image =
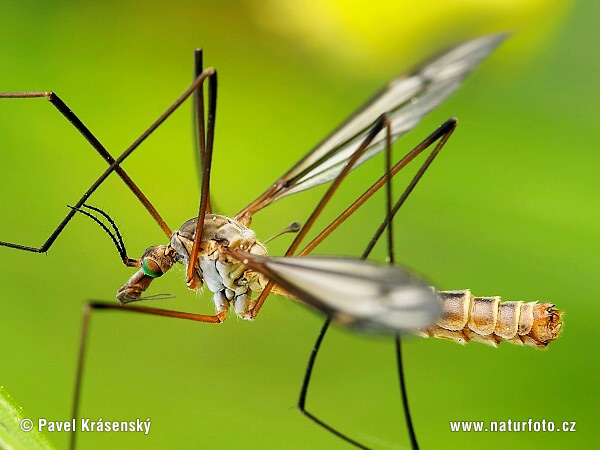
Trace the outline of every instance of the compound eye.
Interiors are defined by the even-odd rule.
[[[145,275],[153,278],[157,278],[163,275],[163,272],[157,262],[150,258],[144,258],[142,262],[142,269]]]

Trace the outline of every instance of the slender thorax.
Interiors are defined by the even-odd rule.
[[[189,290],[199,290],[205,284],[214,295],[213,299],[217,315],[223,320],[232,302],[236,314],[241,318],[249,319],[248,313],[252,308],[251,293],[263,291],[268,281],[261,273],[251,270],[243,263],[233,258],[222,249],[227,248],[247,252],[253,255],[267,256],[267,249],[258,241],[254,232],[239,221],[219,214],[206,214],[197,258],[193,270],[193,276],[187,283]],[[149,247],[140,258],[139,269],[117,293],[117,297],[122,305],[142,299],[141,295],[149,286],[153,279],[160,277],[176,263],[181,263],[188,269],[197,226],[197,218],[191,218],[172,234],[169,244]]]

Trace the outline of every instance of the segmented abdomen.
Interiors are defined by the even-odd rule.
[[[463,344],[470,341],[481,342],[496,347],[500,342],[505,341],[513,344],[544,348],[553,340],[559,336],[562,325],[562,311],[555,309],[553,304],[545,303],[514,301],[500,301],[500,297],[474,297],[468,289],[458,291],[437,291],[442,303],[442,316],[433,324],[426,328],[414,332],[419,335],[425,337],[436,337],[450,340]]]

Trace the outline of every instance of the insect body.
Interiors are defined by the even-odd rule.
[[[464,344],[470,341],[481,342],[495,347],[502,341],[539,348],[544,348],[560,335],[562,313],[548,303],[513,301],[501,302],[500,297],[474,297],[469,290],[435,292],[441,305],[439,318],[431,305],[425,314],[426,328],[417,328],[418,321],[404,308],[399,309],[406,317],[394,317],[391,305],[382,305],[386,313],[379,324],[371,323],[375,331],[397,331],[402,323],[408,323],[402,329],[415,328],[414,333],[423,337],[441,338]],[[244,262],[232,257],[228,250],[239,250],[260,259],[264,272],[274,260],[269,261],[266,247],[258,241],[254,232],[237,220],[216,214],[206,214],[196,262],[188,287],[193,290],[201,289],[204,282],[212,293],[218,321],[224,321],[231,302],[236,314],[242,319],[252,319],[251,312],[256,303],[251,297],[253,292],[262,292],[269,282],[263,272],[250,269],[246,258]],[[198,219],[193,217],[172,234],[169,245],[148,247],[137,264],[141,267],[117,293],[117,297],[122,304],[138,301],[153,279],[161,276],[177,262],[189,267]],[[343,324],[356,326],[356,322],[368,322],[365,318],[377,316],[375,304],[367,299],[349,316],[344,316],[344,311],[357,296],[343,289],[344,283],[357,287],[357,282],[342,281],[330,307],[312,298],[313,306],[321,307]],[[305,257],[299,268],[297,260],[288,269],[288,281],[300,285],[310,283],[309,291],[314,290],[317,280]],[[324,271],[327,284],[336,284],[331,267],[341,262],[322,259],[315,271]],[[351,273],[350,264],[347,260],[340,269],[349,276],[365,276],[365,272],[374,268],[370,265],[357,262],[356,273]],[[405,284],[414,288],[415,302],[422,294],[422,286],[415,278],[407,277]],[[276,285],[272,291],[300,301],[309,293],[299,298]],[[388,268],[389,282],[399,274]],[[382,273],[373,277],[380,278],[379,284],[384,285],[386,281]],[[303,281],[300,273],[303,269],[308,276]],[[285,277],[279,264],[279,276]]]

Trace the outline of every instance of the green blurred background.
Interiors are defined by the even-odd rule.
[[[219,103],[212,188],[218,209],[232,215],[254,198],[393,75],[446,46],[488,32],[514,30],[516,34],[465,83],[463,88],[394,148],[399,156],[451,115],[459,117],[460,127],[399,215],[395,225],[398,259],[442,289],[470,288],[475,294],[554,302],[566,311],[564,335],[545,352],[505,345],[498,349],[414,338],[406,342],[406,374],[416,429],[423,448],[588,448],[597,440],[598,362],[597,338],[599,253],[598,108],[600,79],[597,25],[600,9],[595,1],[462,2],[368,2],[299,2],[120,2],[112,6],[99,2],[23,2],[0,5],[0,91],[55,90],[116,156],[182,92],[192,78],[192,49],[203,46],[207,64],[219,68]],[[79,436],[80,448],[137,447],[349,448],[317,427],[294,409],[304,368],[323,318],[303,307],[273,296],[253,324],[233,318],[219,326],[108,312],[94,315],[81,406],[82,417],[123,420],[152,418],[151,434],[90,433]],[[77,216],[46,256],[0,248],[1,297],[0,320],[0,382],[33,418],[69,419],[82,303],[88,298],[111,300],[133,271],[122,266],[110,241],[93,222]],[[106,164],[45,100],[2,100],[0,107],[0,239],[39,246]],[[392,341],[355,335],[336,328],[322,347],[307,408],[371,447],[408,447],[397,388]],[[198,209],[198,181],[192,149],[190,107],[186,104],[123,165],[174,229]],[[110,213],[119,225],[132,257],[166,239],[117,176],[112,176],[89,201]],[[383,216],[382,198],[378,196],[321,247],[318,253],[358,255]],[[450,433],[450,420],[529,420],[577,421],[576,433]],[[262,240],[294,220],[304,220],[324,190],[320,188],[282,200],[255,217],[254,228]],[[208,294],[198,298],[186,289],[180,267],[154,283],[150,293],[169,292],[178,297],[159,306],[206,313],[213,312]],[[382,171],[379,158],[356,172],[325,215],[331,217]],[[269,246],[272,254],[281,254],[290,238],[279,238]],[[66,447],[67,433],[48,435],[60,447]],[[379,247],[373,256],[382,260],[385,251]]]

